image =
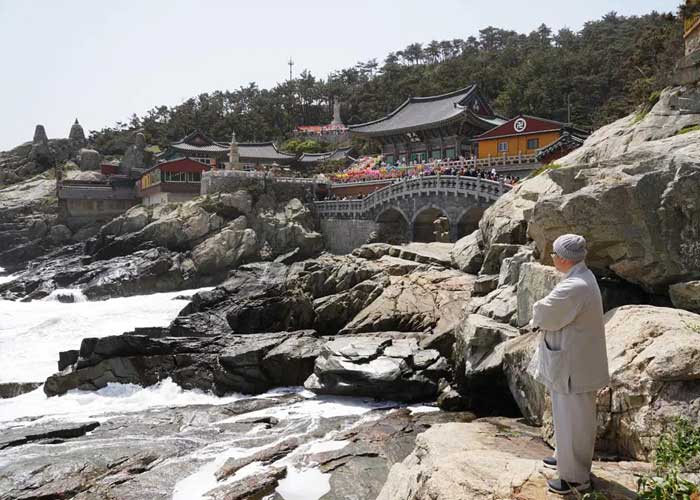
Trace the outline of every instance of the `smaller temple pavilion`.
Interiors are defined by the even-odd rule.
[[[172,160],[163,161],[145,171],[138,183],[138,193],[142,200],[142,204],[147,206],[165,203],[179,203],[187,201],[199,195],[200,189],[202,172],[207,171],[211,168],[200,161],[189,158],[180,158]]]
[[[157,158],[164,161],[185,157],[197,161],[213,169],[224,169],[229,168],[228,163],[231,143],[227,143],[215,141],[199,130],[195,130],[181,140],[172,144]],[[237,144],[241,164],[243,168],[256,169],[274,165],[289,165],[296,159],[296,155],[279,151],[273,142],[249,143],[237,143],[234,135],[231,141]]]
[[[345,148],[339,148],[333,151],[317,153],[303,153],[297,160],[295,164],[305,170],[316,167],[325,162],[333,162],[338,164],[338,168],[344,168],[348,166],[355,160],[351,155],[352,151],[352,147],[347,147]]]
[[[349,126],[351,135],[376,141],[380,144],[385,161],[390,165],[402,160],[408,162],[418,162],[436,159],[454,159],[460,156],[471,157],[474,151],[472,142],[473,138],[497,126],[503,124],[506,120],[496,115],[488,103],[479,93],[476,85],[471,85],[465,88],[446,94],[426,97],[411,97],[389,114],[377,120]]]
[[[550,162],[566,154],[582,144],[589,133],[565,123],[552,120],[521,114],[486,132],[475,138],[477,158],[480,160],[503,157],[534,157],[546,163]],[[546,154],[538,155],[542,150],[546,150]]]

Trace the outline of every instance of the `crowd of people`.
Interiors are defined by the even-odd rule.
[[[347,183],[361,182],[383,180],[389,180],[393,182],[397,182],[427,176],[437,175],[456,176],[478,178],[498,182],[502,181],[507,185],[512,186],[519,182],[520,178],[514,175],[499,175],[495,169],[489,171],[471,167],[466,168],[432,166],[428,168],[410,170],[395,170],[387,171],[387,175],[357,176],[349,178],[342,178],[337,180],[331,177],[332,182]],[[356,196],[349,196],[339,197],[331,193],[325,200],[337,200],[344,201],[364,198],[367,194],[360,194]],[[401,172],[397,176],[396,172]]]

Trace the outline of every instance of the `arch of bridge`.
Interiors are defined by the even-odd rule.
[[[460,222],[465,214],[475,210],[482,211],[493,203],[499,196],[508,191],[511,187],[501,183],[467,177],[445,176],[428,176],[397,183],[375,192],[363,199],[357,200],[340,200],[315,202],[320,218],[368,219],[377,222],[388,210],[395,210],[406,220],[412,233],[417,216],[426,209],[434,208],[445,214],[449,221],[452,240],[456,239]]]

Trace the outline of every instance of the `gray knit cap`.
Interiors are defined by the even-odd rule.
[[[587,252],[585,238],[579,235],[573,234],[565,234],[560,236],[554,241],[553,246],[554,251],[559,257],[576,262],[584,260]]]

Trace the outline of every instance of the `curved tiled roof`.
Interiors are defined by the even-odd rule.
[[[344,160],[342,159],[350,158],[349,154],[352,149],[350,146],[345,148],[339,148],[333,151],[317,153],[303,153],[298,160],[301,163],[315,163],[323,161]]]
[[[466,114],[473,114],[476,118],[486,121],[496,118],[492,113],[490,108],[478,95],[476,91],[477,85],[472,85],[450,93],[427,97],[411,97],[390,114],[377,120],[349,126],[351,132],[368,135],[381,135],[390,132],[398,133],[432,127],[459,119]],[[479,116],[483,113],[489,116]],[[471,107],[476,104],[475,108]]]
[[[261,143],[238,143],[238,149],[241,162],[246,159],[255,160],[291,161],[295,159],[296,155],[279,151],[273,142],[263,142]]]

